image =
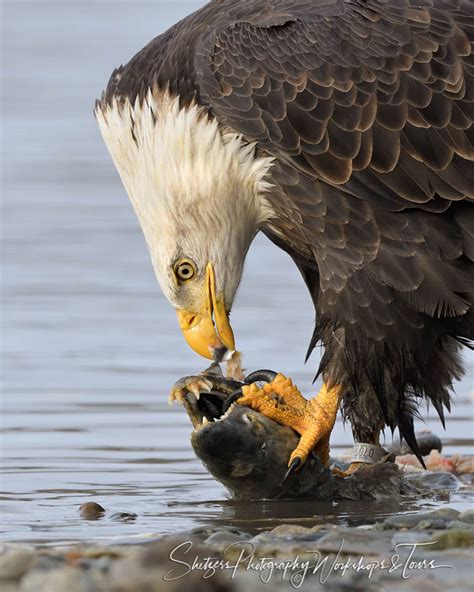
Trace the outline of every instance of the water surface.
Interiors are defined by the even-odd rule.
[[[198,1],[108,2],[27,2],[15,0],[3,3],[3,72],[2,105],[3,122],[2,235],[2,420],[1,535],[4,540],[53,542],[85,539],[122,540],[219,523],[257,529],[288,521],[309,525],[328,519],[355,524],[377,518],[400,509],[396,506],[356,503],[339,505],[269,502],[251,505],[230,502],[224,488],[210,477],[193,454],[189,441],[190,425],[182,409],[167,407],[167,390],[179,376],[202,369],[203,363],[188,350],[178,329],[174,313],[160,294],[136,219],[97,130],[91,111],[114,66],[126,61],[150,39],[202,4]],[[239,348],[245,352],[246,368],[270,367],[290,374],[305,393],[315,392],[311,384],[317,365],[317,358],[304,367],[303,359],[312,330],[313,311],[305,288],[289,258],[263,238],[258,238],[251,250],[233,318]],[[471,452],[472,358],[468,358],[469,373],[458,387],[455,405],[444,437],[447,453]],[[80,519],[76,508],[85,501],[98,501],[110,511],[132,511],[138,514],[136,522],[124,523],[106,519],[91,524]],[[340,452],[351,444],[350,428],[338,423],[333,434],[333,452]],[[431,413],[430,426],[441,435],[441,426]],[[467,504],[459,495],[455,503]]]

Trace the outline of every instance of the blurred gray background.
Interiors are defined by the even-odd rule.
[[[92,110],[114,67],[125,62],[152,38],[204,3],[198,0],[53,2],[2,1],[2,424],[2,536],[8,540],[73,540],[85,537],[126,537],[145,532],[167,532],[216,519],[229,520],[238,512],[222,487],[211,479],[193,455],[189,442],[190,425],[182,409],[167,407],[167,390],[179,376],[203,369],[203,362],[188,349],[178,328],[175,313],[161,295],[137,221],[97,129]],[[316,391],[311,382],[317,367],[317,356],[304,367],[303,360],[312,331],[314,313],[302,280],[288,257],[260,236],[252,246],[233,316],[238,348],[244,351],[246,369],[269,367],[291,375],[306,395]],[[472,356],[467,376],[458,389],[458,399],[444,437],[450,453],[471,448]],[[94,499],[112,509],[127,509],[139,513],[137,522],[125,525],[106,521],[86,526],[77,516],[77,505]],[[334,453],[351,444],[350,427],[337,423],[333,438]],[[431,414],[430,426],[442,435],[440,423]]]

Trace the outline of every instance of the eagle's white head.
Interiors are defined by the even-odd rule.
[[[229,349],[235,349],[234,339],[228,318],[241,277],[247,251],[261,224],[273,215],[264,195],[271,187],[267,177],[273,161],[270,157],[256,157],[255,144],[248,144],[240,135],[225,130],[197,104],[181,109],[178,98],[154,88],[141,101],[115,100],[110,104],[98,102],[96,115],[102,135],[120,175],[140,223],[149,249],[155,273],[164,294],[177,311],[181,328],[189,344],[201,355],[211,358],[215,348],[225,345]]]

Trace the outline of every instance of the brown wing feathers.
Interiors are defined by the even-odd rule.
[[[364,179],[363,171],[371,172],[369,184],[374,188],[386,185],[381,192],[390,194],[397,203],[433,201],[435,183],[440,197],[451,199],[473,195],[474,189],[461,182],[450,182],[450,171],[444,172],[450,163],[467,176],[463,159],[473,159],[474,152],[471,140],[472,103],[471,44],[466,31],[455,20],[457,7],[460,21],[470,6],[452,0],[450,13],[432,7],[410,8],[408,3],[358,2],[330,5],[333,14],[325,16],[324,6],[313,2],[313,11],[276,28],[239,23],[222,30],[213,47],[213,75],[219,84],[219,94],[207,96],[209,72],[201,77],[202,96],[209,101],[216,116],[260,143],[272,153],[298,156],[297,163],[304,170],[331,184],[346,184],[353,175]],[[419,162],[427,165],[430,171],[420,177]]]
[[[210,55],[211,67],[198,63],[200,94],[218,120],[240,132],[279,161],[272,174],[279,189],[270,197],[279,219],[273,223],[287,239],[285,248],[295,257],[317,304],[317,327],[309,350],[321,339],[327,348],[321,369],[336,380],[346,380],[353,390],[374,389],[387,424],[398,427],[414,447],[412,396],[429,395],[439,413],[449,404],[448,388],[459,372],[455,341],[474,338],[473,203],[474,194],[473,141],[474,60],[473,55],[474,3],[462,0],[418,1],[359,1],[345,2],[275,2],[275,10],[288,10],[294,17],[274,28],[264,20],[236,22],[218,31]],[[344,349],[333,337],[343,328]],[[302,228],[290,220],[302,217]],[[273,237],[271,224],[266,232]]]

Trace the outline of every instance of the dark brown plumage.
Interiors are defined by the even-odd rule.
[[[316,307],[316,326],[309,353],[319,341],[326,347],[320,370],[328,381],[345,385],[346,393],[342,409],[351,422],[356,440],[365,442],[380,426],[398,427],[410,445],[416,449],[412,419],[419,397],[431,400],[442,419],[453,380],[460,376],[459,348],[474,339],[474,146],[473,120],[474,116],[474,1],[458,0],[215,0],[159,37],[113,74],[103,100],[111,101],[112,97],[141,97],[153,82],[180,96],[183,106],[195,100],[223,125],[258,143],[258,152],[276,157],[271,180],[276,187],[268,198],[278,217],[262,230],[293,257],[307,284]]]

